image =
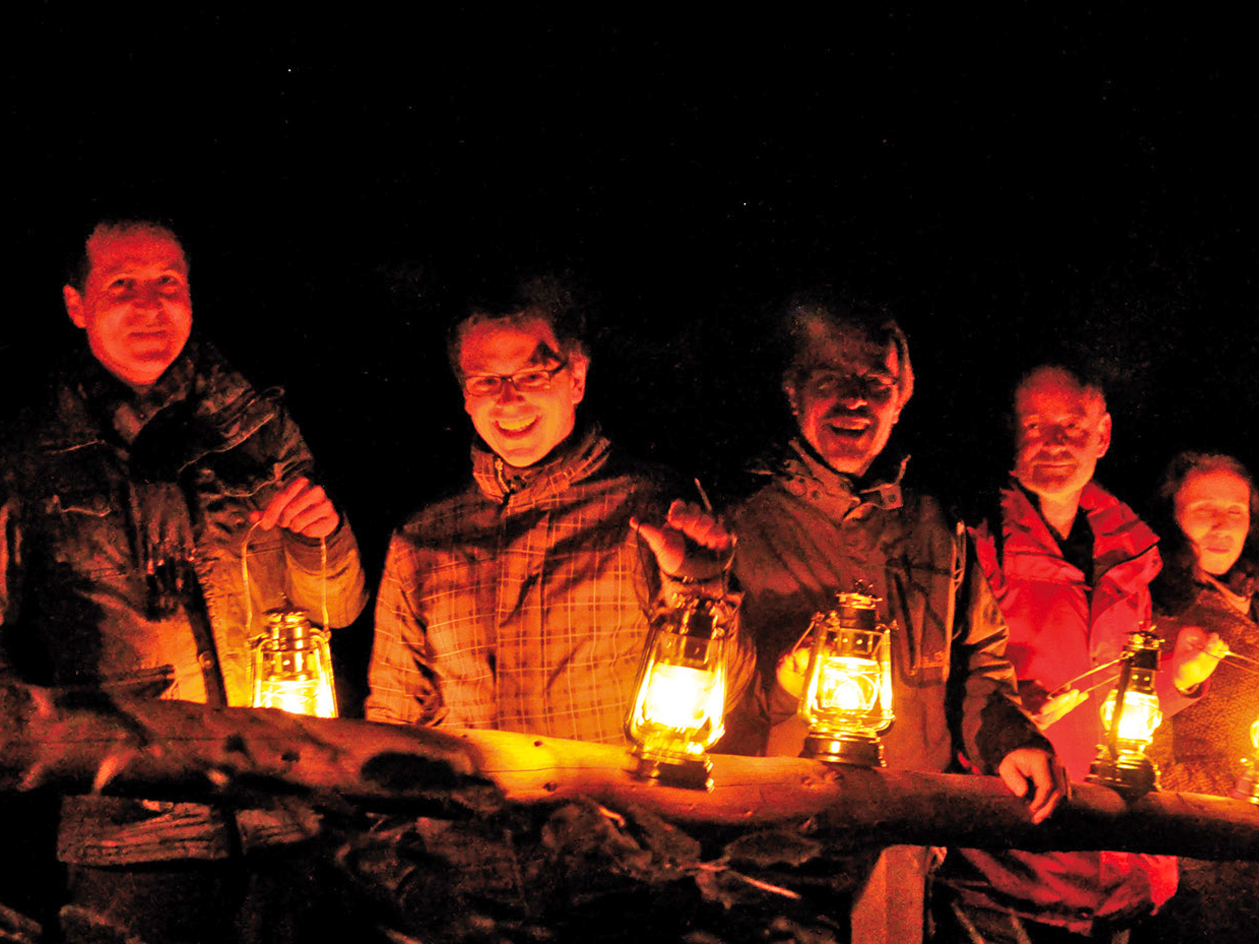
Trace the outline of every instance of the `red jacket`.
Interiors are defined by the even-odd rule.
[[[1016,486],[1002,491],[1000,548],[988,526],[973,531],[980,561],[1011,631],[1006,653],[1021,681],[1036,680],[1048,691],[1118,657],[1129,634],[1152,615],[1148,586],[1161,567],[1156,536],[1130,508],[1091,482],[1080,499],[1094,536],[1093,586],[1086,585],[1084,573],[1064,559],[1056,538],[1026,493]],[[1014,912],[1032,920],[1088,932],[1095,917],[1122,919],[1156,909],[1176,891],[1177,863],[1173,857],[1090,851],[1036,854],[1019,851],[958,850],[950,859],[947,882],[965,904]],[[1106,678],[1111,681],[1091,691],[1087,701],[1044,730],[1074,781],[1085,780],[1102,734],[1099,708],[1112,686],[1116,670],[1087,677],[1079,686],[1081,690]],[[1164,680],[1159,692],[1165,715],[1189,703]]]

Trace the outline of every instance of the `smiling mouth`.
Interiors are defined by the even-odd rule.
[[[509,437],[520,436],[527,433],[536,425],[538,417],[507,419],[495,419],[495,425],[500,432]]]
[[[865,432],[873,424],[869,418],[858,415],[847,415],[828,418],[825,423],[829,429],[841,435],[854,436]]]

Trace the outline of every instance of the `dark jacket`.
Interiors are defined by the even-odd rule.
[[[799,442],[790,453],[771,470],[769,482],[738,509],[736,573],[744,591],[743,624],[758,646],[758,660],[767,688],[772,690],[775,666],[802,636],[815,612],[833,609],[837,592],[855,590],[859,581],[874,589],[881,620],[896,623],[892,633],[893,705],[896,721],[882,738],[888,767],[943,772],[963,750],[978,767],[992,772],[1009,751],[1026,746],[1049,747],[1017,703],[1013,671],[1004,656],[1007,630],[977,563],[968,559],[966,538],[959,527],[951,527],[934,499],[901,492],[898,485],[858,492],[851,478],[831,470]]]
[[[30,412],[6,447],[0,522],[0,631],[6,668],[33,684],[96,686],[135,683],[170,665],[175,678],[162,697],[245,707],[251,700],[249,640],[262,629],[265,610],[290,602],[319,618],[324,596],[320,544],[278,529],[251,532],[250,511],[261,511],[281,487],[311,470],[311,455],[276,392],[258,393],[207,344],[193,341],[157,382],[140,396],[114,378],[86,353],[74,358],[57,377],[48,400]],[[331,625],[351,623],[365,604],[364,580],[352,531],[344,524],[327,541],[327,603]],[[105,856],[111,862],[167,857],[160,828],[151,847]],[[187,840],[174,855],[216,855],[220,840]],[[71,861],[94,861],[94,856],[62,833],[62,853]],[[242,553],[248,535],[249,604],[244,599]]]

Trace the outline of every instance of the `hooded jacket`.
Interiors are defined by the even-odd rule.
[[[744,628],[754,639],[767,690],[773,688],[775,666],[807,630],[814,613],[835,608],[836,593],[856,590],[861,583],[875,593],[880,621],[892,624],[893,726],[882,738],[887,767],[941,772],[953,765],[960,750],[986,771],[994,771],[1004,756],[1018,747],[1048,747],[1017,703],[1014,673],[1004,655],[1007,630],[987,585],[973,560],[968,561],[967,542],[960,526],[951,527],[935,501],[886,483],[865,489],[825,465],[802,442],[794,442],[789,453],[769,471],[769,482],[744,503],[735,517],[739,541],[735,571],[744,592]],[[771,703],[770,712],[776,722],[786,715]]]

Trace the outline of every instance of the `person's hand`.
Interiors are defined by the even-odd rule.
[[[1171,659],[1172,680],[1176,689],[1183,693],[1188,693],[1208,679],[1215,670],[1221,660],[1229,651],[1227,644],[1222,641],[1217,633],[1207,633],[1199,627],[1186,626],[1179,632]]]
[[[782,657],[778,664],[776,671],[776,678],[779,685],[789,694],[798,699],[803,695],[811,652],[809,647],[801,647],[792,650]]]
[[[1049,698],[1050,694],[1038,680],[1019,680],[1018,690],[1023,706],[1029,713],[1034,723],[1043,731],[1088,699],[1089,694],[1074,688],[1064,693]]]
[[[698,504],[676,500],[669,507],[664,525],[658,526],[631,518],[631,524],[648,545],[655,555],[661,571],[670,575],[676,575],[681,571],[686,558],[688,541],[712,552],[712,557],[728,559],[734,545],[734,538],[720,521]]]
[[[265,531],[277,526],[311,539],[326,538],[335,531],[340,521],[340,516],[322,488],[300,476],[278,493],[262,512],[252,512],[249,518]]]
[[[1060,801],[1070,797],[1069,781],[1064,767],[1056,755],[1040,748],[1028,747],[1014,750],[1007,754],[999,765],[998,774],[1008,789],[1016,796],[1027,799],[1028,807],[1034,824],[1040,824],[1053,813]]]

